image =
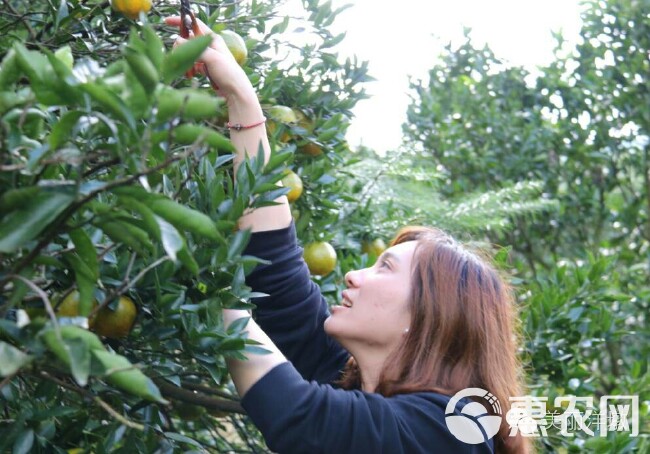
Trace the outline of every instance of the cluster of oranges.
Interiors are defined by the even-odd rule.
[[[127,336],[133,327],[137,314],[137,309],[135,304],[128,296],[120,296],[114,308],[105,306],[98,310],[97,313],[89,318],[89,328],[98,334],[108,338],[119,339]],[[74,317],[79,316],[79,292],[73,291],[63,299],[56,309],[57,316],[62,317]],[[97,306],[97,302],[95,300],[93,308]]]

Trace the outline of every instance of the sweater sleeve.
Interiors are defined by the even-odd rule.
[[[337,379],[349,355],[335,340],[326,335],[323,325],[324,321],[329,315],[329,310],[318,286],[312,281],[307,267],[302,257],[302,250],[297,243],[295,228],[293,222],[288,228],[276,230],[253,233],[245,253],[264,259],[271,263],[257,266],[247,277],[247,284],[255,291],[270,295],[265,297],[256,298],[252,301],[256,306],[254,313],[255,320],[304,378],[322,383],[328,383]]]
[[[465,444],[456,439],[446,427],[444,409],[450,397],[432,393],[404,394],[386,398],[378,394],[338,389],[304,380],[289,362],[277,366],[255,383],[242,399],[242,405],[262,433],[269,448],[278,453],[341,454],[367,452],[375,453],[406,454],[445,452],[480,454],[493,452],[492,440],[476,445]]]

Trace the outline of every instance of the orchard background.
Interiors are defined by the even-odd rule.
[[[248,55],[243,65],[257,89],[270,124],[273,158],[265,169],[253,158],[234,176],[224,107],[205,79],[182,77],[208,42],[199,40],[171,51],[173,31],[161,19],[179,11],[177,2],[159,1],[134,21],[113,10],[107,0],[3,0],[0,17],[0,357],[0,452],[265,452],[264,443],[241,409],[227,375],[224,358],[255,347],[235,328],[224,330],[220,315],[223,307],[248,307],[252,294],[243,277],[258,261],[242,254],[250,234],[234,227],[245,208],[267,204],[280,193],[274,184],[290,169],[300,177],[304,189],[292,206],[301,243],[328,242],[338,255],[333,272],[315,278],[330,303],[338,297],[346,271],[367,265],[401,225],[417,223],[441,226],[467,241],[488,249],[516,286],[521,308],[524,360],[531,394],[547,397],[550,411],[556,396],[640,395],[641,438],[612,433],[607,437],[563,437],[554,429],[537,446],[545,452],[648,452],[650,254],[650,4],[643,0],[586,1],[580,44],[570,49],[559,36],[555,62],[534,75],[504,63],[488,49],[474,46],[469,33],[465,44],[446,48],[426,80],[413,81],[403,146],[382,156],[367,148],[349,149],[344,136],[370,77],[365,62],[338,57],[337,46],[345,46],[345,37],[328,31],[342,9],[324,1],[304,0],[300,10],[287,12],[279,0],[204,2],[195,4],[197,15],[217,31],[227,29],[244,37]]]

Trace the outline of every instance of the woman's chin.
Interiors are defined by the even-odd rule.
[[[324,322],[324,329],[325,333],[331,337],[336,338],[334,339],[339,340],[339,335],[340,333],[338,329],[338,324],[335,315],[330,315]]]

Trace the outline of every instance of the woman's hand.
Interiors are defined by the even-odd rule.
[[[195,70],[207,76],[220,95],[226,99],[230,108],[238,108],[241,104],[250,102],[254,99],[257,103],[255,92],[248,78],[231,53],[222,37],[212,31],[208,26],[198,19],[195,19],[199,29],[189,33],[196,36],[209,35],[213,37],[210,45],[203,53],[195,66]],[[165,19],[166,24],[180,28],[181,22],[181,16],[173,16]],[[188,41],[179,36],[174,43],[175,47]]]

